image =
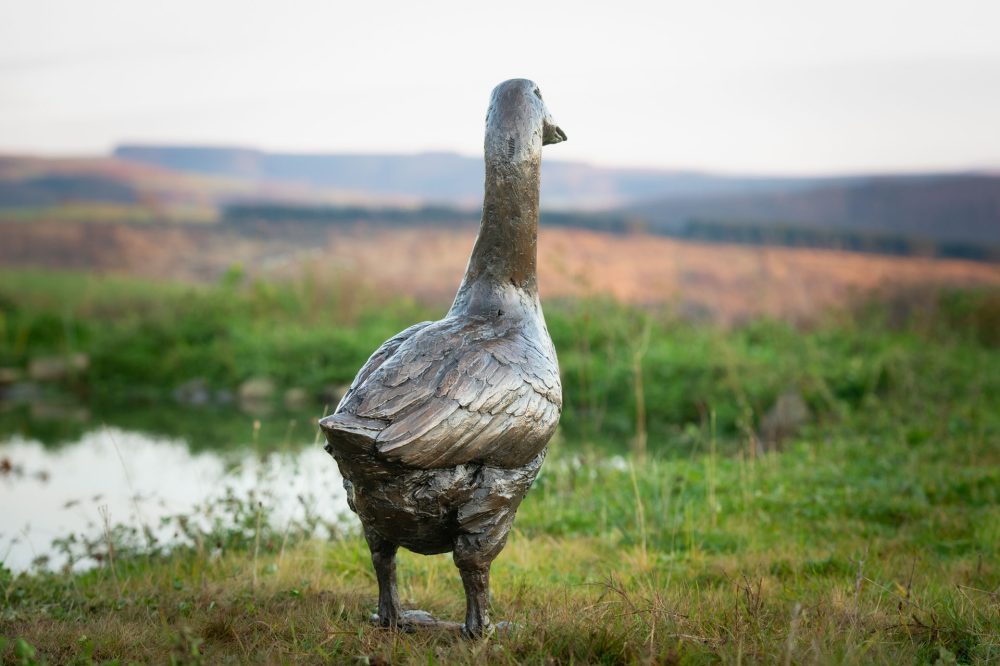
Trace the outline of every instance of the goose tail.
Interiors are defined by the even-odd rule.
[[[327,440],[325,450],[332,455],[341,454],[357,454],[370,453],[374,451],[377,436],[386,425],[384,421],[359,417],[352,414],[336,413],[320,420],[319,425]]]

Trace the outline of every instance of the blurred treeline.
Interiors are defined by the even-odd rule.
[[[897,233],[875,232],[863,229],[836,229],[776,223],[766,224],[717,222],[704,220],[693,220],[684,225],[676,235],[681,238],[692,240],[745,244],[834,249],[897,256],[913,256],[947,258],[992,262],[1000,262],[1000,247],[979,242],[923,238]]]
[[[750,245],[832,249],[895,256],[936,257],[1000,263],[1000,247],[985,239],[974,241],[885,230],[847,227],[834,227],[774,220],[763,221],[687,218],[682,222],[655,219],[641,213],[623,212],[542,211],[539,222],[545,226],[578,228],[617,234],[643,232],[694,241]],[[274,232],[289,224],[302,227],[319,227],[374,222],[389,225],[473,226],[478,223],[478,212],[446,206],[427,206],[411,208],[376,208],[356,206],[310,206],[269,204],[236,204],[225,207],[223,221],[244,232]]]

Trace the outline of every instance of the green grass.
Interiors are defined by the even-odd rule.
[[[918,418],[933,434],[915,443],[902,431],[873,432],[867,437],[809,435],[779,454],[721,456],[706,452],[675,460],[652,459],[639,466],[626,460],[588,459],[566,453],[559,443],[520,511],[510,543],[494,565],[494,617],[515,620],[522,630],[484,643],[467,643],[450,634],[402,635],[368,626],[376,589],[364,542],[350,533],[327,543],[305,538],[284,542],[281,534],[264,531],[258,543],[252,530],[211,556],[211,543],[148,556],[122,554],[116,563],[82,574],[3,575],[0,634],[9,637],[7,659],[13,659],[16,638],[25,641],[51,662],[218,662],[223,661],[344,663],[358,656],[380,657],[395,663],[954,663],[996,663],[1000,653],[1000,451],[980,427],[943,438],[931,416]],[[424,557],[404,553],[400,566],[402,593],[407,604],[460,620],[464,605],[459,578],[448,556]]]
[[[600,301],[547,304],[546,314],[560,357],[566,393],[565,417],[541,475],[522,505],[509,544],[493,566],[494,618],[514,620],[520,631],[473,644],[448,634],[397,634],[368,625],[377,590],[365,546],[352,530],[318,541],[309,523],[287,531],[268,528],[266,498],[230,499],[215,511],[228,519],[202,532],[178,518],[179,543],[142,549],[142,533],[121,525],[105,541],[64,543],[101,558],[98,567],[82,573],[0,571],[0,660],[59,663],[271,662],[360,663],[804,663],[901,664],[998,663],[1000,657],[1000,302],[995,292],[907,294],[836,315],[809,329],[763,320],[726,330]],[[0,365],[24,366],[34,354],[85,351],[92,359],[90,370],[58,387],[97,402],[121,391],[155,402],[194,372],[221,387],[261,373],[316,390],[326,382],[346,381],[375,345],[408,323],[439,313],[416,303],[378,300],[360,290],[312,284],[244,285],[236,278],[208,288],[11,272],[0,279]],[[449,558],[403,554],[400,569],[404,603],[460,620],[464,605],[459,577]],[[812,414],[799,434],[762,446],[757,437],[762,417],[777,396],[791,389],[803,396]],[[649,455],[627,454],[637,433],[636,376],[642,378]]]
[[[663,452],[689,450],[689,429],[704,427],[712,411],[720,439],[743,436],[759,427],[761,419],[779,395],[793,390],[803,397],[818,422],[836,422],[861,409],[869,397],[916,410],[950,400],[955,390],[1000,393],[1000,290],[974,292],[910,293],[891,302],[845,312],[806,330],[764,319],[729,330],[686,322],[665,309],[640,310],[603,300],[546,303],[546,318],[559,355],[564,387],[563,433],[568,441],[626,452],[637,431],[636,375],[641,373],[649,448]],[[0,367],[26,368],[33,357],[84,352],[90,357],[90,368],[53,388],[87,402],[104,423],[130,425],[129,419],[146,405],[161,413],[174,388],[197,377],[214,387],[231,391],[249,377],[268,376],[280,387],[303,387],[316,397],[327,387],[346,384],[379,343],[416,321],[441,317],[445,309],[376,294],[346,280],[326,284],[310,278],[290,283],[246,283],[236,269],[220,285],[205,286],[151,283],[131,279],[32,271],[0,271]],[[183,418],[162,418],[165,435],[184,436],[190,423]],[[8,432],[25,427],[16,414],[0,415],[0,430]],[[73,424],[65,423],[48,433],[52,443],[66,437]],[[210,440],[219,446],[236,432],[231,427]],[[1000,410],[1000,396],[980,404],[980,408]],[[310,413],[321,411],[324,401],[317,397]],[[246,428],[244,419],[232,427]]]

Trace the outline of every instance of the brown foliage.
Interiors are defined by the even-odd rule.
[[[542,228],[538,243],[541,289],[545,299],[602,294],[635,304],[671,304],[686,316],[708,318],[730,323],[761,315],[808,321],[830,307],[842,305],[873,291],[919,285],[975,286],[1000,284],[1000,266],[956,260],[890,257],[828,250],[705,244],[641,234],[616,235],[568,228]],[[436,227],[396,228],[360,225],[252,238],[220,225],[172,225],[86,224],[54,221],[0,225],[0,265],[31,266],[109,271],[159,279],[216,280],[233,264],[241,265],[250,276],[298,277],[308,272],[321,280],[349,276],[352,282],[394,294],[404,294],[432,303],[446,303],[454,296],[475,237],[475,230]]]

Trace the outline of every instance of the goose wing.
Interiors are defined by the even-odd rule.
[[[561,409],[561,388],[553,353],[516,326],[499,329],[495,322],[443,322],[419,331],[398,347],[397,351],[363,381],[349,401],[345,397],[344,410],[365,424],[380,424],[374,439],[374,452],[379,458],[418,468],[450,467],[474,461],[505,467],[522,466],[541,452],[555,428]]]
[[[412,325],[384,342],[369,358],[358,372],[352,383],[338,404],[336,411],[340,411],[342,406],[348,403],[357,390],[359,386],[363,385],[370,375],[383,365],[386,361],[395,354],[398,349],[404,342],[415,334],[433,323],[430,320]]]

